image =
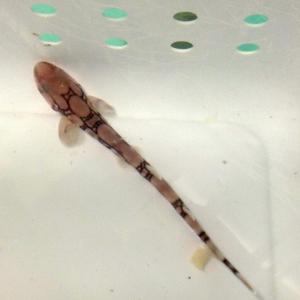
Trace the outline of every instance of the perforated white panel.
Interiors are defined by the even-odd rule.
[[[30,299],[135,299],[209,299],[219,300],[256,299],[225,267],[215,260],[210,261],[204,272],[198,271],[188,259],[201,243],[186,226],[158,193],[129,168],[123,169],[116,163],[113,155],[88,137],[78,146],[68,149],[61,145],[57,136],[58,115],[51,111],[36,89],[32,74],[33,65],[40,60],[50,61],[65,69],[83,85],[89,94],[101,97],[116,108],[118,115],[109,120],[130,143],[134,144],[182,196],[219,246],[262,295],[263,299],[294,300],[300,297],[299,248],[300,142],[299,29],[300,1],[260,1],[232,0],[102,1],[46,1],[44,7],[33,1],[2,1],[0,13],[1,38],[0,155],[0,298],[5,300]],[[174,15],[181,12],[193,12],[194,21],[184,22],[174,19]],[[190,49],[174,49],[174,44],[182,47]]]

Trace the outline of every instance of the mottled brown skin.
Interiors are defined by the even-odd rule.
[[[133,167],[161,193],[187,224],[197,235],[212,251],[217,258],[227,266],[229,270],[245,284],[249,290],[256,293],[252,287],[233,265],[228,261],[207,234],[178,195],[166,181],[155,173],[149,163],[132,147],[110,126],[100,113],[96,112],[88,102],[88,98],[81,87],[77,82],[61,69],[54,65],[46,62],[39,62],[34,69],[34,73],[37,85],[40,92],[55,111],[59,112],[92,136],[109,149],[122,158]]]

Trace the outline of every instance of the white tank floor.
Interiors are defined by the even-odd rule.
[[[30,7],[32,1],[3,1],[0,14],[1,33],[0,152],[0,300],[35,299],[121,299],[125,300],[176,299],[238,300],[256,298],[222,265],[213,258],[203,273],[190,264],[190,257],[201,243],[157,192],[130,168],[122,168],[112,153],[86,135],[75,148],[67,148],[60,144],[57,130],[59,116],[49,108],[36,89],[32,74],[33,65],[40,60],[48,60],[64,68],[77,79],[89,93],[104,99],[116,108],[118,115],[108,121],[149,160],[180,194],[216,242],[266,299],[287,300],[300,299],[300,269],[300,207],[298,199],[300,194],[300,104],[299,1],[261,1],[250,4],[246,1],[221,1],[217,7],[210,1],[188,1],[188,5],[180,1],[121,1],[117,4],[128,12],[128,19],[113,23],[101,16],[101,8],[116,5],[116,1],[78,1],[71,7],[70,1],[48,1],[58,9],[55,16],[44,18],[32,14]],[[253,28],[243,24],[243,17],[253,13],[264,13],[270,21],[262,27]],[[199,17],[192,25],[182,25],[172,19],[173,14],[183,10],[194,11]],[[63,39],[60,45],[44,46],[35,36],[46,31],[58,33]],[[102,41],[114,35],[126,38],[128,47],[117,50],[106,47]],[[234,49],[243,42],[257,42],[261,48],[256,54],[244,56]],[[180,53],[172,50],[169,45],[176,40],[191,40],[195,46],[190,52]]]

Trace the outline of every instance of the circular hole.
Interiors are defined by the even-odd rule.
[[[128,16],[126,11],[123,10],[119,8],[105,8],[102,13],[103,16],[109,19],[114,20],[120,20],[124,19]]]
[[[179,12],[174,15],[173,18],[178,21],[183,22],[190,22],[194,21],[198,18],[196,14],[192,12],[184,11],[183,12]]]
[[[55,34],[49,33],[43,33],[39,35],[39,39],[43,44],[50,45],[57,45],[61,43],[62,42],[61,37]]]
[[[174,50],[182,52],[190,51],[193,48],[193,44],[189,42],[185,41],[176,41],[171,44],[171,46],[173,49]]]
[[[258,14],[252,14],[254,15],[250,15],[245,18],[244,21],[247,25],[254,26],[261,26],[265,24],[268,20],[268,17],[266,15]]]
[[[42,3],[36,3],[31,6],[31,11],[36,14],[40,16],[52,16],[56,14],[56,8],[50,5]]]
[[[114,38],[110,38],[105,41],[105,43],[108,47],[117,49],[121,49],[125,48],[128,44],[129,43],[125,40],[120,38],[112,37]]]
[[[246,44],[242,44],[237,47],[237,49],[240,53],[245,54],[251,54],[255,53],[260,49],[259,45],[252,43],[244,43]]]

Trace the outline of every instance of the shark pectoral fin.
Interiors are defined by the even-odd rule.
[[[207,245],[203,245],[203,246],[195,251],[191,258],[191,262],[192,262],[194,266],[203,271],[207,263],[212,256],[213,254],[209,247]]]
[[[115,116],[116,114],[116,110],[110,105],[103,100],[99,98],[92,96],[88,96],[88,104],[96,111],[105,116]]]
[[[80,133],[81,133],[79,126],[74,123],[67,118],[68,117],[63,116],[60,120],[58,128],[58,133],[60,141],[66,146],[71,147],[79,144],[80,141],[82,136]]]

